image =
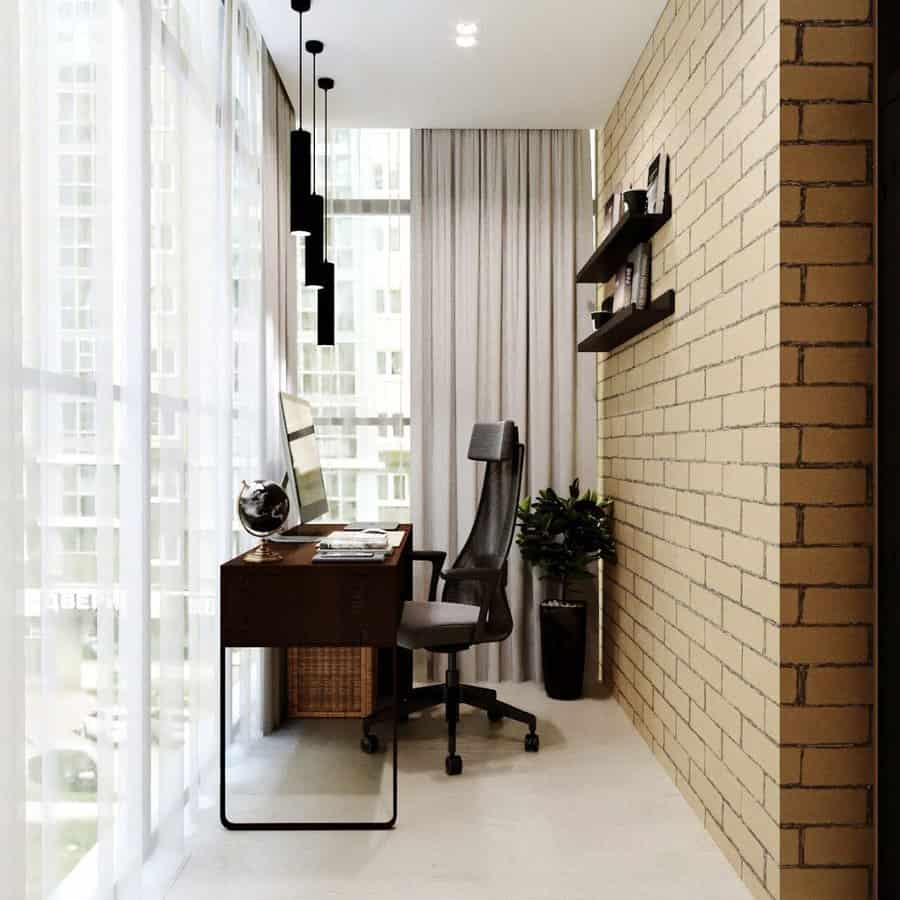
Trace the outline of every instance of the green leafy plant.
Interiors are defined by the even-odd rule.
[[[517,511],[519,527],[516,542],[524,559],[542,572],[541,579],[559,579],[562,591],[561,602],[566,602],[570,580],[592,577],[587,565],[598,559],[616,561],[615,543],[611,533],[612,501],[601,500],[590,490],[581,493],[577,477],[570,486],[568,497],[559,496],[551,487],[541,491],[537,498],[526,497],[521,502]]]

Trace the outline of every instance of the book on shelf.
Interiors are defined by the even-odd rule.
[[[639,292],[642,299],[640,308],[644,308],[650,303],[650,282],[651,260],[651,253],[652,249],[650,244],[647,243],[643,245],[643,252],[641,258],[639,285]]]
[[[623,265],[616,274],[612,308],[613,312],[617,312],[625,307],[628,300],[626,300],[625,269]]]
[[[626,261],[616,274],[612,310],[617,311],[632,306],[638,309],[645,309],[649,302],[651,244],[647,242],[639,245],[629,255]]]
[[[628,265],[633,268],[633,274],[631,282],[630,302],[638,309],[645,309],[649,302],[650,282],[650,267],[651,247],[650,242],[641,244],[630,254]]]

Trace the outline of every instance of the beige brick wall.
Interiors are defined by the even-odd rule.
[[[855,900],[872,896],[873,831],[871,787],[874,776],[872,737],[873,669],[872,510],[873,255],[873,83],[874,33],[869,0],[783,0],[781,89],[782,95],[782,382],[783,462],[781,484],[785,529],[782,557],[782,857],[783,900]]]
[[[870,897],[872,888],[872,409],[873,35],[870,0],[671,0],[598,139],[599,203],[617,186],[644,186],[649,161],[663,144],[671,157],[674,219],[653,239],[653,294],[676,290],[676,315],[598,361],[600,489],[615,500],[620,564],[606,567],[604,583],[604,665],[617,697],[754,895],[787,900]]]
[[[780,471],[779,387],[783,353],[779,310],[780,216],[780,3],[757,0],[671,0],[598,140],[599,198],[602,203],[616,184],[644,186],[649,162],[662,144],[670,155],[673,218],[653,239],[653,296],[672,287],[676,292],[676,316],[598,361],[601,490],[614,498],[621,563],[607,568],[604,589],[604,656],[618,699],[755,896],[777,896],[780,870],[780,544],[783,530]]]

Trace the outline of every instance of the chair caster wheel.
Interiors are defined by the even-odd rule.
[[[489,710],[487,714],[489,721],[493,723],[498,723],[502,721],[504,717],[501,713]]]
[[[373,754],[378,751],[379,743],[378,738],[376,734],[364,734],[360,741],[360,746],[362,751],[368,754]]]
[[[459,755],[453,754],[455,755],[448,755],[445,760],[445,766],[446,774],[451,776],[461,774],[463,767],[462,760]]]
[[[524,744],[526,752],[537,753],[539,750],[540,743],[538,734],[534,732],[526,733]]]

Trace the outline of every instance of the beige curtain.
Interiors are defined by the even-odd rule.
[[[262,437],[267,477],[280,482],[285,469],[278,408],[279,391],[295,392],[297,367],[296,350],[296,279],[295,240],[290,231],[289,208],[290,180],[290,133],[294,125],[294,111],[270,55],[266,51],[263,66],[262,84],[263,108],[262,204],[263,292],[264,315],[262,395],[261,400],[265,413],[261,418]],[[264,650],[262,657],[262,704],[261,725],[263,733],[269,733],[278,725],[281,717],[283,682],[281,677],[282,653],[278,650]]]
[[[575,286],[575,270],[591,254],[593,238],[589,135],[582,131],[427,130],[414,132],[412,160],[412,499],[416,546],[448,550],[451,560],[465,540],[474,517],[482,471],[465,456],[472,425],[478,421],[513,418],[527,447],[523,493],[532,495],[548,485],[562,491],[577,474],[586,487],[595,484],[596,462],[595,357],[575,352],[579,335],[589,331],[595,291]],[[508,589],[515,625],[511,638],[499,645],[485,645],[461,656],[462,675],[469,680],[527,680],[541,677],[538,617],[539,583],[525,568],[514,547]],[[588,672],[596,672],[597,632],[596,590],[592,592]],[[431,677],[442,676],[443,661],[432,661]]]

